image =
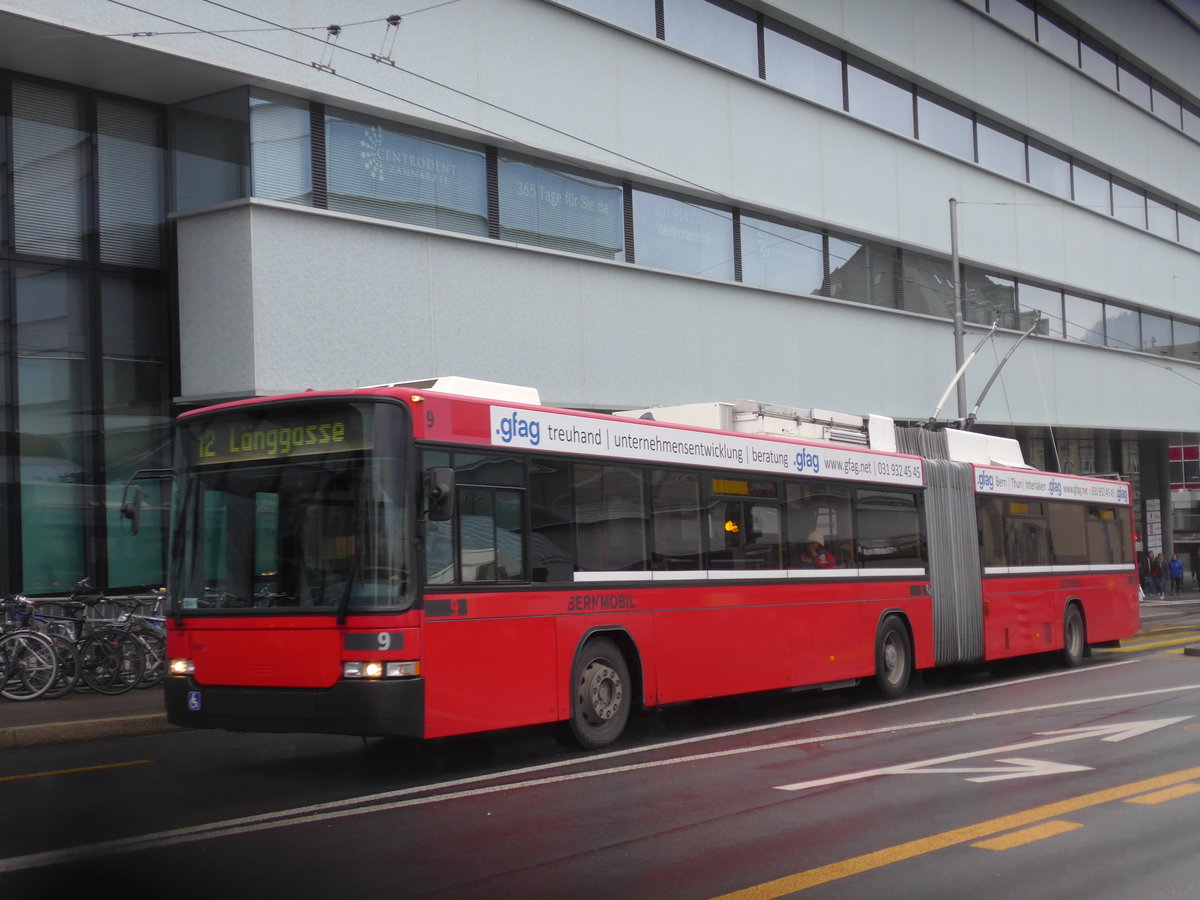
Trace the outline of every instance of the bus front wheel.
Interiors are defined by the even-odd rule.
[[[913,664],[912,650],[907,630],[902,620],[897,615],[888,615],[882,621],[877,632],[875,657],[876,663],[875,688],[884,699],[893,699],[902,695],[907,688],[912,674]]]
[[[608,638],[597,638],[587,642],[576,659],[572,675],[570,728],[573,739],[584,749],[593,750],[610,745],[619,738],[629,719],[632,698],[630,694],[631,682],[628,667],[619,648]]]

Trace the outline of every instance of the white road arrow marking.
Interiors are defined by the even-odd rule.
[[[984,756],[997,757],[1001,755],[1054,744],[1094,738],[1110,742],[1118,742],[1191,719],[1192,715],[1173,718],[1084,727],[1035,733],[1040,739],[886,767],[778,786],[779,790],[796,791],[854,781],[884,775],[943,772],[949,773],[1002,771],[994,769],[939,769],[934,768],[946,764]],[[1028,770],[1020,772],[1011,769],[1003,770],[1003,774],[968,781],[985,781],[1032,776],[1051,773],[1040,768],[1059,764],[1020,760],[1029,766]],[[1073,771],[1089,768],[1072,766],[1058,771]]]
[[[922,768],[904,767],[902,774],[946,774],[999,773],[966,779],[968,781],[981,783],[1077,771],[1089,770],[1093,767],[1070,764],[1020,758],[1009,758],[995,760],[1006,765],[998,767],[946,768]]]

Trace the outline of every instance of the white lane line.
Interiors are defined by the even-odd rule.
[[[825,742],[928,728],[1112,701],[1199,690],[1200,684],[1195,684],[1133,692],[917,722],[904,723],[834,734],[813,736],[744,747],[485,786],[426,796],[415,795],[585,764],[767,730],[847,716],[867,712],[1068,675],[1083,674],[1138,661],[1129,661],[1056,672],[953,692],[947,692],[730,731],[522,768],[319,804],[69,848],[0,859],[0,873],[74,862],[116,853],[152,849],[291,826],[329,821],[355,816],[558,783]]]

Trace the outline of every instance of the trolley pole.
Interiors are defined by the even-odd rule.
[[[955,362],[956,371],[961,371],[964,363],[964,333],[962,286],[959,259],[957,219],[957,200],[951,197],[949,200],[954,312],[953,310]],[[958,419],[964,419],[967,414],[967,400],[965,379],[959,378],[956,389],[957,393]]]

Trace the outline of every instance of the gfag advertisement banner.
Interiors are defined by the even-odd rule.
[[[564,453],[586,454],[638,461],[710,466],[742,470],[917,487],[924,484],[922,461],[918,458],[834,447],[783,442],[744,436],[689,431],[614,419],[610,421],[547,412],[491,406],[491,445]]]
[[[1058,473],[1030,472],[975,466],[975,493],[980,494],[996,494],[1041,499],[1072,500],[1123,505],[1131,505],[1130,487],[1125,483],[1100,479],[1086,478]]]

